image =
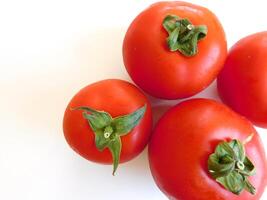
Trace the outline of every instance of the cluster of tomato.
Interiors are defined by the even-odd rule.
[[[123,57],[125,66],[132,80],[142,89],[150,95],[163,99],[176,99],[189,97],[203,90],[217,77],[217,86],[220,97],[232,110],[225,105],[213,100],[203,99],[193,99],[185,101],[175,106],[165,113],[152,131],[152,114],[150,102],[140,89],[132,84],[125,81],[112,79],[99,81],[88,86],[79,91],[70,102],[65,112],[64,121],[64,132],[66,140],[75,151],[85,158],[92,161],[105,164],[113,164],[113,175],[120,163],[133,159],[149,144],[148,148],[150,168],[155,181],[160,189],[171,199],[196,200],[215,200],[260,199],[267,182],[267,165],[263,145],[251,122],[259,126],[267,128],[267,32],[262,32],[246,37],[235,44],[228,54],[225,36],[222,26],[214,14],[206,8],[183,2],[159,2],[151,6],[138,15],[130,26],[125,36],[123,47]]]

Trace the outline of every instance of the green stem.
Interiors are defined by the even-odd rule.
[[[214,153],[209,156],[208,163],[208,168],[209,172],[214,179],[221,184],[224,188],[237,195],[239,195],[243,190],[247,190],[249,192],[254,195],[257,192],[253,185],[249,182],[248,177],[255,174],[256,170],[253,164],[250,160],[245,154],[245,148],[244,143],[238,140],[233,140],[229,142],[224,141],[219,143],[216,148]],[[250,136],[244,141],[248,142],[253,138]]]
[[[198,51],[198,41],[206,37],[207,33],[207,26],[205,25],[194,25],[187,19],[182,19],[177,16],[173,15],[168,15],[164,18],[163,22],[163,26],[168,33],[169,35],[167,39],[167,43],[170,51],[178,51],[184,55],[184,56],[188,56],[188,57],[196,55]]]
[[[112,118],[110,114],[106,112],[93,109],[89,107],[84,107],[84,106],[72,109],[70,110],[81,110],[83,111],[82,115],[88,122],[91,128],[95,135],[95,144],[98,150],[102,151],[107,147],[111,153],[113,161],[113,176],[117,169],[119,164],[121,151],[122,147],[121,139],[124,135],[129,134],[132,130],[134,128],[139,124],[143,117],[145,113],[146,109],[146,104],[144,106],[127,115],[120,116]]]

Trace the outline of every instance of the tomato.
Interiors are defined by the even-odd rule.
[[[261,32],[249,36],[242,39],[235,44],[230,51],[226,61],[225,66],[218,77],[217,84],[220,97],[224,102],[236,111],[245,116],[254,123],[259,126],[267,128],[267,101],[266,97],[267,89],[267,59],[266,61],[267,53],[267,32]]]
[[[152,121],[151,107],[149,101],[141,91],[133,85],[125,81],[112,79],[97,82],[87,86],[78,92],[72,99],[66,109],[63,122],[63,127],[65,138],[72,149],[85,158],[94,162],[106,164],[111,164],[113,161],[114,169],[113,174],[117,167],[118,162],[122,163],[130,160],[137,156],[145,147],[149,139],[151,131]]]
[[[175,1],[171,2],[163,2],[155,3],[138,15],[131,24],[125,36],[123,44],[123,57],[125,66],[131,78],[138,86],[151,95],[164,99],[173,99],[189,97],[199,92],[208,86],[216,77],[223,66],[227,53],[227,46],[224,32],[220,23],[214,14],[206,8],[184,2]]]
[[[171,199],[194,200],[248,200],[259,199],[263,192],[266,185],[267,175],[266,177],[267,164],[263,146],[259,136],[250,122],[243,117],[237,114],[224,105],[211,100],[203,99],[194,99],[183,102],[172,108],[162,117],[156,126],[149,145],[149,158],[150,168],[155,181],[160,189]],[[214,178],[215,174],[214,166],[219,166],[225,170],[223,176],[217,179]],[[228,150],[230,142],[239,144]],[[223,154],[219,159],[215,158],[214,152]],[[223,185],[218,182],[227,183],[232,190],[229,190]],[[226,152],[234,150],[235,156],[230,156]],[[246,189],[244,184],[244,180],[251,184]],[[244,173],[243,169],[251,175],[247,176],[240,175]],[[256,194],[251,194],[247,191],[254,193],[256,189]],[[241,156],[246,154],[247,158]],[[217,165],[211,162],[218,162]],[[227,148],[223,151],[222,152],[222,148]],[[235,168],[226,168],[230,166]],[[242,153],[235,154],[242,151]]]

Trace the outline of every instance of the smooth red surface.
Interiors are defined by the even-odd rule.
[[[233,46],[226,60],[225,66],[218,77],[217,84],[218,82],[218,90],[222,100],[236,111],[245,116],[255,124],[261,127],[267,128],[267,64],[267,32],[262,32],[254,34],[242,39]]]
[[[153,96],[165,99],[173,99],[189,97],[199,92],[208,86],[216,77],[223,66],[227,53],[227,46],[224,32],[222,27],[215,15],[206,8],[184,2],[173,1],[171,2],[160,2],[152,5],[137,16],[129,27],[124,39],[123,48],[123,57],[125,66],[129,74],[134,82],[145,91]],[[208,29],[208,33],[206,37],[198,43],[199,53],[192,57],[187,57],[178,52],[170,52],[167,46],[166,39],[168,36],[162,25],[163,20],[167,14],[173,14],[183,18],[187,18],[195,25],[207,25]]]
[[[212,100],[202,99],[195,99],[186,101],[170,109],[160,120],[156,126],[149,146],[149,158],[150,168],[155,181],[159,187],[170,199],[181,200],[254,200],[259,199],[263,192],[266,185],[267,164],[263,146],[260,138],[250,122],[243,117],[237,114],[224,105]],[[254,134],[252,140],[245,145],[246,153],[248,157],[252,160],[257,170],[256,175],[250,177],[249,179],[256,188],[258,193],[254,196],[244,191],[238,196],[226,190],[210,176],[207,167],[208,156],[214,152],[215,148],[220,141],[236,139],[243,141],[251,134]]]
[[[78,154],[91,161],[106,164],[112,164],[112,157],[110,152],[107,148],[101,152],[95,147],[94,134],[89,125],[82,115],[82,111],[72,111],[69,109],[81,106],[87,106],[98,110],[102,110],[110,113],[112,117],[115,117],[128,114],[147,104],[147,109],[144,116],[139,125],[138,125],[128,134],[121,137],[122,143],[122,150],[120,160],[120,162],[125,162],[137,156],[144,148],[149,140],[152,124],[152,116],[150,103],[142,92],[132,84],[125,81],[112,79],[97,82],[87,86],[78,92],[72,99],[66,109],[63,124],[63,128],[65,137],[68,143]]]

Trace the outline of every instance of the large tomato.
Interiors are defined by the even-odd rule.
[[[259,126],[267,128],[267,100],[266,96],[267,92],[267,32],[261,32],[249,36],[242,39],[233,46],[226,60],[225,66],[218,77],[218,89],[221,99],[236,111],[245,116],[254,123]]]
[[[252,200],[259,199],[263,192],[266,185],[267,173],[267,164],[263,146],[260,138],[250,122],[243,117],[237,114],[225,106],[212,100],[202,99],[197,99],[184,102],[170,109],[160,120],[156,126],[149,147],[149,161],[152,174],[158,186],[170,199],[191,200]]]
[[[188,97],[193,95],[199,92],[209,85],[216,77],[223,66],[227,53],[227,46],[224,32],[222,27],[215,15],[210,11],[203,7],[184,2],[173,1],[171,2],[160,2],[152,5],[137,16],[131,24],[125,36],[123,44],[123,57],[125,66],[129,74],[134,82],[145,91],[153,96],[165,99],[174,99]]]
[[[100,163],[107,164],[113,163],[115,171],[119,162],[125,162],[137,156],[145,147],[150,137],[152,121],[151,107],[149,102],[143,93],[133,85],[125,81],[119,80],[111,79],[97,82],[87,86],[78,92],[72,99],[66,109],[64,117],[63,126],[65,137],[70,146],[79,154],[88,160]]]

